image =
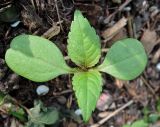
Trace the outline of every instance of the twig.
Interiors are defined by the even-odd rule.
[[[133,25],[133,37],[137,39],[136,26],[134,22]]]
[[[118,13],[118,12],[123,10],[123,8],[129,4],[132,0],[127,0],[117,9],[116,10],[116,11],[112,13],[112,14],[107,17],[109,18],[106,18],[104,22],[107,21],[111,21],[109,20],[113,18],[112,17]]]
[[[133,38],[134,33],[133,32],[133,25],[132,18],[133,20],[132,16],[131,16],[129,11],[127,12],[128,24],[127,24],[129,36]]]
[[[133,0],[126,0],[118,9],[118,11],[120,11],[132,1]]]
[[[59,13],[59,9],[57,5],[57,0],[55,0],[55,5],[57,13],[58,19],[60,23],[61,30],[64,31],[64,30],[60,21],[61,21],[61,19]]]
[[[149,89],[152,94],[155,95],[155,92],[148,82],[147,82],[143,76],[141,76],[141,78],[144,83]]]
[[[53,25],[53,26],[44,33],[43,33],[42,37],[49,39],[50,39],[55,36],[59,34],[60,32],[60,27],[56,25]]]
[[[34,8],[35,9],[36,8],[33,0],[30,0],[32,5]]]
[[[105,123],[105,122],[111,118],[116,115],[121,111],[127,107],[133,104],[133,102],[135,101],[131,100],[130,101],[118,109],[116,110],[115,111],[104,118],[97,123],[93,125],[89,126],[92,127],[98,127]]]
[[[110,28],[106,29],[102,34],[103,38],[108,41],[109,40],[119,32],[127,23],[127,19],[124,17],[122,17],[119,21]]]
[[[103,53],[105,53],[109,51],[109,48],[104,48],[100,51]]]

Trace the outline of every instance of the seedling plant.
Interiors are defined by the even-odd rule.
[[[96,104],[102,90],[102,79],[101,72],[107,73],[119,79],[126,80],[131,80],[135,78],[140,75],[143,71],[146,65],[147,61],[147,57],[144,48],[141,43],[137,40],[132,38],[128,38],[115,42],[108,52],[103,61],[100,65],[98,64],[101,54],[101,45],[99,36],[96,34],[95,29],[91,27],[87,19],[83,17],[80,11],[76,10],[74,14],[74,19],[72,22],[70,30],[68,37],[68,45],[67,47],[68,51],[68,55],[73,63],[74,62],[77,66],[76,68],[72,68],[67,65],[61,52],[54,43],[44,38],[32,35],[25,35],[27,34],[20,35],[14,38],[11,43],[10,46],[5,55],[5,59],[7,64],[13,71],[22,76],[33,81],[38,82],[44,82],[55,78],[60,75],[65,74],[74,74],[72,78],[73,89],[75,93],[78,103],[78,105],[82,112],[83,119],[86,123],[89,119],[96,106]]]

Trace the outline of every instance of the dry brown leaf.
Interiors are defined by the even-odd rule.
[[[107,46],[110,47],[117,41],[123,39],[127,37],[126,29],[124,28],[123,28],[114,36],[113,37],[113,38],[107,42]]]
[[[55,36],[59,34],[60,32],[60,26],[54,25],[41,36],[48,39],[50,39]]]
[[[141,41],[146,50],[147,54],[150,54],[156,44],[158,43],[157,38],[157,34],[154,30],[152,31],[148,29],[146,30],[145,30],[141,38]]]
[[[123,39],[127,37],[127,32],[125,28],[123,28],[110,40],[113,42]]]
[[[98,117],[103,118],[107,116],[112,113],[114,112],[110,111],[106,111],[104,112],[100,112],[98,115]]]
[[[134,83],[130,85],[127,84],[125,85],[127,89],[129,94],[133,97],[137,99],[139,99],[139,95],[138,97],[136,86],[135,88],[136,85]]]
[[[127,19],[124,17],[122,18],[115,24],[110,28],[109,28],[104,31],[103,30],[102,36],[104,39],[109,40],[119,32],[127,23]]]
[[[123,87],[124,83],[124,81],[117,79],[116,79],[115,83],[118,88],[121,89]]]

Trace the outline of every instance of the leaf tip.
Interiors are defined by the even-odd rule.
[[[75,10],[74,14],[75,16],[78,15],[82,15],[81,11],[79,10]]]

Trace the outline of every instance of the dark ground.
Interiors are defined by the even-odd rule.
[[[70,76],[64,75],[45,83],[40,83],[47,85],[50,89],[49,93],[43,96],[38,96],[36,93],[36,89],[39,84],[28,80],[14,74],[6,65],[4,59],[5,52],[9,46],[11,39],[20,34],[25,33],[33,34],[41,36],[45,33],[45,37],[53,41],[62,51],[64,56],[67,56],[67,52],[66,48],[67,44],[67,37],[75,8],[76,9],[80,9],[94,27],[101,38],[102,52],[103,55],[114,41],[127,37],[132,37],[141,40],[148,54],[148,58],[149,60],[146,68],[143,74],[133,81],[126,82],[118,80],[106,74],[103,74],[104,81],[103,90],[104,95],[109,98],[106,103],[105,111],[101,111],[100,109],[96,109],[91,118],[88,124],[84,124],[81,120],[78,121],[71,118],[72,116],[61,118],[58,126],[63,127],[81,127],[94,124],[108,115],[105,115],[111,113],[132,100],[135,102],[129,105],[129,106],[112,117],[103,124],[102,127],[120,127],[126,123],[130,123],[143,117],[142,109],[147,106],[152,112],[156,112],[156,103],[160,95],[160,68],[158,71],[157,65],[160,61],[160,0],[90,0],[18,0],[1,0],[0,3],[0,90],[10,95],[27,108],[31,108],[35,99],[41,99],[46,106],[54,106],[64,110],[65,115],[65,108],[69,112],[77,110],[78,108],[74,93],[71,85]],[[12,127],[11,123],[14,117],[10,115],[0,115],[0,126],[5,127]],[[11,5],[13,10],[9,11],[9,17],[5,17],[3,11],[6,8],[10,8]],[[121,26],[118,22],[123,16],[128,20],[127,25],[125,21],[122,22],[123,26]],[[53,31],[51,37],[46,31],[51,27]],[[10,26],[17,21],[21,21],[19,25],[15,27]],[[154,127],[160,127],[160,123],[158,121],[151,126]],[[73,64],[67,58],[67,62],[71,65]],[[112,27],[116,24],[117,22],[117,27]],[[114,29],[118,27],[118,30]]]

